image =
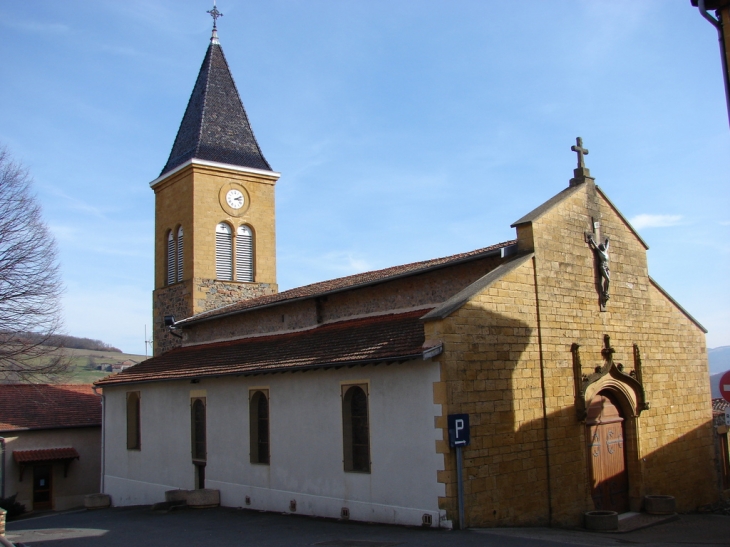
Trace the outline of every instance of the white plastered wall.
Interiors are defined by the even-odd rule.
[[[441,405],[433,405],[433,383],[440,380],[437,363],[414,361],[405,363],[258,376],[205,379],[193,385],[188,381],[174,381],[105,388],[105,492],[111,494],[114,505],[152,504],[163,500],[166,489],[194,489],[194,468],[191,460],[190,395],[205,395],[207,407],[207,447],[206,488],[219,489],[223,506],[289,512],[290,500],[296,500],[296,513],[339,518],[343,506],[348,508],[352,520],[421,525],[423,514],[430,514],[434,525],[448,526],[443,512],[438,509],[438,496],[444,496],[444,485],[437,482],[437,471],[443,469],[443,457],[435,451],[436,440],[441,440],[441,430],[435,428],[435,418],[441,414]],[[369,391],[371,474],[344,472],[343,468],[341,384],[367,382]],[[249,390],[256,387],[270,390],[270,465],[251,464],[249,452]],[[126,391],[141,392],[141,451],[126,450]]]

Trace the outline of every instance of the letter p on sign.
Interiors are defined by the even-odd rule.
[[[469,414],[455,414],[448,416],[448,425],[449,441],[450,447],[465,446],[469,445],[470,441],[469,418]]]

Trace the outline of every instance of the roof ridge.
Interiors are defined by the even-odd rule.
[[[208,94],[210,83],[210,70],[212,62],[213,48],[215,44],[211,42],[207,49],[203,64],[206,70],[205,87],[203,94],[203,102],[201,110],[201,120],[198,129],[198,133],[194,152],[192,157],[196,157],[199,155],[204,126],[206,117],[208,101]]]
[[[476,259],[487,253],[516,244],[517,240],[510,240],[471,251],[403,264],[399,264],[387,267],[316,282],[289,289],[285,291],[244,300],[202,312],[179,321],[179,324],[187,324],[245,310],[251,310],[262,306],[279,304],[291,299],[298,299],[313,298],[321,295],[388,281],[403,276],[416,275],[427,271],[432,268],[444,267],[462,260]],[[311,291],[312,288],[335,284],[333,288]],[[388,272],[389,269],[393,272],[370,280],[368,276]],[[346,283],[347,279],[355,282]]]
[[[374,323],[383,318],[383,317],[404,318],[413,316],[420,317],[426,314],[433,309],[433,306],[425,306],[422,308],[405,312],[388,312],[365,316],[345,318],[338,321],[317,324],[304,328],[282,332],[274,332],[258,333],[251,336],[238,337],[230,340],[224,340],[195,344],[173,348],[170,352],[178,352],[182,350],[190,351],[193,348],[197,348],[224,347],[230,345],[240,344],[242,340],[253,340],[264,341],[270,338],[289,338],[298,336],[308,331],[313,331],[319,329],[329,329],[334,330],[338,328],[342,329],[352,325],[367,323]]]

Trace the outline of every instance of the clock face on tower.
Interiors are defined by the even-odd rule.
[[[219,191],[219,202],[222,209],[229,215],[235,217],[240,217],[244,215],[250,206],[251,202],[248,192],[243,185],[237,182],[230,181],[222,186]]]
[[[243,194],[240,190],[236,189],[232,189],[227,192],[226,197],[226,203],[232,208],[237,210],[242,208],[245,202],[245,199]]]

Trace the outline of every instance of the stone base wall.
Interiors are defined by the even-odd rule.
[[[154,344],[153,355],[159,355],[181,345],[182,339],[172,335],[164,325],[164,316],[171,315],[178,321],[192,315],[192,282],[188,280],[158,289],[153,292],[153,330]]]
[[[217,280],[194,278],[195,292],[195,313],[200,313],[235,303],[241,301],[265,295],[272,294],[277,292],[277,285],[266,283],[242,283],[215,281]]]
[[[182,320],[195,314],[225,306],[240,301],[277,292],[277,285],[265,283],[245,283],[225,282],[208,279],[194,278],[153,291],[154,351],[155,356],[182,345],[183,340],[173,335],[164,325],[164,316],[173,315],[176,321]]]

